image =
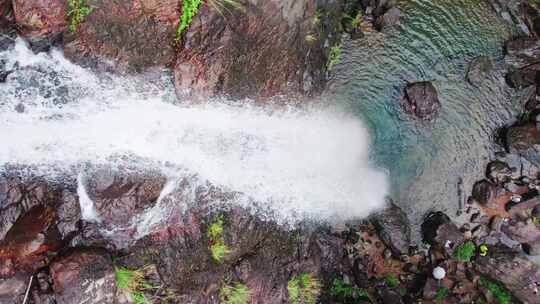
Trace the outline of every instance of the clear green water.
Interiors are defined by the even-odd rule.
[[[383,33],[373,33],[354,41],[344,40],[342,54],[329,89],[343,105],[358,114],[368,125],[372,133],[373,146],[371,153],[378,165],[388,170],[393,184],[393,196],[408,212],[413,222],[417,222],[426,211],[433,209],[455,212],[458,205],[457,186],[458,178],[463,178],[465,193],[469,193],[473,182],[482,176],[487,161],[498,148],[492,142],[493,133],[496,128],[512,120],[518,108],[518,102],[512,90],[505,85],[502,52],[503,43],[515,34],[514,29],[495,13],[487,2],[466,0],[415,0],[399,4],[406,14],[399,27]],[[430,124],[416,121],[404,113],[398,104],[401,92],[406,83],[421,80],[432,80],[438,90],[442,108],[439,118]],[[495,61],[497,67],[480,88],[473,87],[464,80],[469,61],[480,55],[488,55]]]

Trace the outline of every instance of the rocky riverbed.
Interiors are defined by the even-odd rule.
[[[147,170],[121,166],[85,165],[83,172],[57,172],[51,177],[28,165],[4,164],[0,174],[0,303],[329,303],[540,303],[540,266],[534,260],[540,253],[540,133],[539,129],[540,5],[532,1],[489,1],[496,12],[522,33],[505,44],[506,83],[524,97],[522,112],[511,125],[502,125],[493,138],[501,149],[487,166],[484,179],[473,184],[471,193],[464,193],[459,182],[459,213],[449,215],[436,210],[427,214],[421,226],[410,224],[406,214],[389,199],[384,209],[370,216],[337,223],[307,219],[287,226],[255,208],[229,202],[250,199],[246,194],[196,179],[187,173],[172,180],[159,171]],[[338,45],[342,34],[358,40],[368,33],[399,25],[403,7],[393,1],[251,1],[225,2],[219,7],[204,3],[188,29],[179,36],[177,29],[188,2],[171,0],[105,1],[15,0],[0,2],[0,51],[12,48],[17,36],[23,37],[36,54],[60,47],[68,59],[99,72],[131,75],[166,67],[172,70],[177,97],[193,103],[210,96],[248,97],[259,103],[284,102],[283,96],[294,96],[301,104],[323,92],[339,51]],[[429,80],[407,84],[397,102],[406,114],[424,123],[436,123],[442,105],[436,88]],[[478,57],[469,64],[466,80],[475,87],[483,82],[493,67],[490,57]],[[12,82],[21,67],[0,61],[0,84]],[[420,231],[422,240],[411,237],[411,231]],[[22,104],[14,110],[25,112]]]

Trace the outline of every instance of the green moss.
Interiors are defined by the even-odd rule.
[[[484,287],[491,291],[498,304],[508,304],[512,303],[511,301],[512,297],[510,293],[502,286],[501,285],[490,280],[484,277],[482,277],[479,281],[479,285]]]
[[[220,293],[220,299],[221,303],[226,304],[248,304],[252,293],[245,285],[240,283],[237,283],[233,286],[226,285],[221,288]]]
[[[454,253],[454,257],[459,261],[466,262],[470,262],[473,257],[475,256],[476,252],[476,248],[475,244],[471,241],[469,241],[464,243],[459,246],[458,247]]]
[[[310,273],[304,273],[297,277],[295,276],[289,280],[287,288],[289,295],[289,300],[291,304],[316,304],[321,291],[321,284],[319,280]]]
[[[317,40],[316,36],[312,34],[309,34],[305,36],[305,41],[310,44],[314,43],[316,40],[317,42]]]
[[[334,45],[330,50],[330,51],[327,64],[327,70],[331,70],[332,68],[338,60],[341,54],[341,46],[339,45]]]
[[[67,2],[69,11],[68,12],[68,16],[71,18],[69,27],[71,32],[75,33],[79,24],[83,22],[86,16],[90,14],[94,9],[85,5],[85,0],[68,0]]]
[[[221,262],[230,251],[229,247],[225,243],[223,235],[223,216],[221,215],[209,226],[207,234],[211,244],[210,248],[212,256],[216,261]]]
[[[129,293],[131,296],[135,304],[150,304],[144,293],[145,289],[153,288],[145,279],[142,270],[132,270],[122,267],[115,267],[115,270],[117,287]]]
[[[446,287],[442,287],[438,289],[436,295],[435,300],[439,302],[444,300],[449,294],[450,290]]]

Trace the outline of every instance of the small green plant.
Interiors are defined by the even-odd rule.
[[[342,280],[338,279],[334,279],[332,287],[330,291],[330,295],[334,297],[349,298],[356,298],[363,301],[367,301],[372,302],[370,296],[366,291],[355,286],[354,287],[346,283]]]
[[[117,285],[120,289],[124,290],[130,294],[135,304],[151,304],[146,297],[143,290],[151,289],[154,287],[145,280],[143,271],[139,269],[140,270],[133,270],[122,267],[115,267],[115,272]]]
[[[449,295],[450,291],[447,287],[442,287],[437,290],[437,291],[435,299],[437,302],[441,302],[442,301]]]
[[[458,247],[454,253],[454,257],[459,261],[464,262],[470,262],[473,257],[475,256],[476,252],[476,248],[475,244],[471,241],[467,241],[459,246]]]
[[[331,70],[332,68],[338,60],[341,54],[341,47],[340,45],[336,45],[332,47],[331,48],[329,54],[327,65],[327,70]]]
[[[346,24],[351,28],[356,28],[359,26],[358,17],[357,15],[350,15],[345,13],[342,18],[342,22],[345,24]]]
[[[403,287],[400,286],[400,282],[398,278],[393,274],[389,273],[387,273],[384,278],[385,281],[388,286],[394,289],[397,289],[399,292],[401,296],[405,296],[407,293],[407,289]]]
[[[320,294],[322,285],[318,279],[309,273],[304,273],[297,277],[295,276],[289,280],[287,288],[288,290],[290,303],[295,304],[315,304]]]
[[[317,10],[314,15],[313,18],[313,26],[318,26],[321,22],[321,11],[319,10]]]
[[[226,285],[221,288],[220,293],[220,299],[221,303],[226,304],[247,304],[249,301],[252,293],[246,285],[239,283],[237,283],[233,286]]]
[[[211,244],[210,248],[212,256],[216,261],[221,262],[230,251],[228,247],[225,243],[223,235],[223,216],[221,215],[209,226],[207,234]]]
[[[197,14],[202,6],[205,2],[205,0],[186,0],[182,0],[182,14],[180,17],[179,24],[176,31],[176,36],[175,40],[178,42],[182,37],[182,36],[192,23],[193,19]],[[210,5],[216,9],[221,15],[224,15],[223,10],[228,6],[235,8],[235,9],[243,11],[246,8],[236,0],[206,0]]]
[[[94,9],[85,5],[85,0],[68,0],[68,9],[69,7],[68,15],[71,19],[69,28],[72,33],[75,33],[77,29],[79,24],[83,22],[87,15],[89,15]]]
[[[501,285],[490,280],[484,277],[481,277],[479,281],[479,285],[484,287],[491,291],[498,304],[508,304],[512,303],[511,301],[512,297],[510,293],[502,286]]]

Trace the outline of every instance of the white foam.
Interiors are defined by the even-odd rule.
[[[95,204],[90,198],[85,188],[82,174],[79,174],[77,180],[77,194],[79,198],[79,203],[81,211],[81,218],[86,221],[91,222],[102,222],[95,208]]]
[[[20,65],[54,71],[59,75],[61,86],[67,86],[69,102],[60,104],[53,103],[50,96],[37,90],[15,88],[15,77],[11,74],[7,84],[0,84],[0,143],[0,164],[11,163],[73,167],[87,162],[108,163],[112,155],[132,155],[168,166],[180,167],[196,174],[202,179],[231,190],[242,192],[259,203],[268,204],[284,217],[294,214],[310,215],[327,219],[335,217],[346,218],[365,216],[383,205],[388,189],[386,174],[371,165],[369,159],[370,138],[367,130],[356,117],[327,109],[275,109],[228,105],[214,101],[198,105],[175,105],[166,101],[173,89],[167,81],[155,85],[146,83],[139,78],[125,78],[97,75],[67,62],[58,52],[36,56],[27,51],[21,41],[14,50],[0,54],[12,64],[17,60]],[[20,103],[24,104],[24,113],[18,113],[14,108]],[[54,95],[58,86],[53,80],[49,91]],[[88,209],[84,209],[88,218],[93,216]],[[26,77],[23,72],[16,77]],[[84,199],[84,191],[79,196]]]

